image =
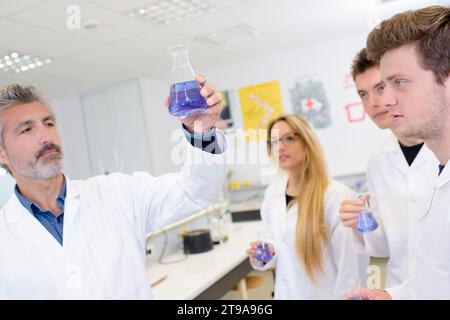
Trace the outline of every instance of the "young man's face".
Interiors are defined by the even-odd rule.
[[[385,84],[384,92],[381,98],[381,103],[388,108],[393,120],[392,129],[396,135],[414,137],[426,140],[439,139],[445,126],[449,120],[448,114],[449,110],[449,77],[445,86],[437,85],[433,72],[429,70],[425,70],[420,66],[418,57],[414,44],[409,44],[386,52],[380,62],[381,77]]]
[[[380,99],[383,92],[383,85],[381,78],[380,70],[378,66],[374,66],[359,74],[355,78],[355,84],[365,110],[371,119],[380,129],[384,129],[388,128],[392,125],[393,119],[389,113],[389,109],[380,103]]]
[[[6,164],[16,178],[20,177],[24,177],[32,179],[43,180],[51,178],[60,172],[62,167],[62,154],[60,138],[55,125],[55,120],[53,114],[41,103],[35,102],[14,106],[7,109],[1,114],[1,120],[3,124],[3,147],[0,146],[0,163]]]

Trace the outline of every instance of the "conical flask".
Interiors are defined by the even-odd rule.
[[[360,213],[358,217],[357,226],[358,231],[362,232],[363,233],[370,232],[378,228],[378,223],[370,209],[368,199],[366,202],[366,210]]]
[[[206,99],[200,94],[201,87],[198,82],[194,80],[195,76],[194,71],[189,62],[188,47],[184,45],[175,45],[168,49],[173,61],[171,77],[171,82],[169,102],[169,113],[178,117],[184,117],[203,112],[207,109]]]

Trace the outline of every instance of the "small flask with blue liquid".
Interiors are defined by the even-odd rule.
[[[189,62],[188,47],[183,45],[175,45],[168,49],[173,61],[171,77],[171,83],[169,101],[169,113],[178,117],[184,117],[204,112],[208,107],[205,98],[200,93],[201,87],[199,83],[193,79],[196,77],[194,71]]]
[[[366,199],[365,204],[366,209],[362,212],[359,214],[357,224],[357,230],[360,232],[365,233],[373,231],[378,228],[378,223],[370,209],[369,203],[368,199],[367,201]]]
[[[271,260],[273,256],[273,251],[272,251],[268,242],[266,242],[267,237],[265,232],[261,231],[259,232],[258,233],[258,242],[256,247],[255,256],[256,260],[264,262],[267,262]]]

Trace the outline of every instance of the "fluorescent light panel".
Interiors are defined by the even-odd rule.
[[[175,22],[181,21],[204,13],[216,11],[216,8],[200,0],[159,0],[146,3],[139,7],[133,9],[125,13],[130,17],[159,25],[166,25]]]
[[[34,56],[30,54],[15,52],[11,52],[10,54],[0,55],[0,71],[7,72],[21,73],[35,69],[43,66],[52,62],[51,58],[40,57]]]
[[[216,31],[196,37],[194,40],[211,45],[222,45],[233,40],[245,37],[249,37],[253,38],[262,37],[262,34],[256,29],[252,27],[245,24],[238,24],[231,27]]]

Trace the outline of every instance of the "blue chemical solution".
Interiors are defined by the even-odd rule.
[[[375,218],[372,213],[373,212],[367,211],[365,211],[360,214],[358,218],[357,226],[357,230],[363,233],[370,232],[378,228],[378,224]]]
[[[272,258],[273,254],[270,249],[268,244],[264,242],[262,242],[257,245],[255,254],[256,260],[261,261],[270,261]]]
[[[179,117],[184,117],[203,112],[208,108],[206,100],[200,93],[201,86],[194,80],[188,81],[172,84],[170,88],[169,107],[169,112],[173,115]]]

